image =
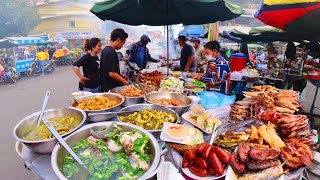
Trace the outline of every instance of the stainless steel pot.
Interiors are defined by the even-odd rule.
[[[102,97],[100,96],[106,97],[112,100],[116,100],[121,102],[116,106],[109,108],[98,110],[85,110],[85,111],[87,114],[92,113],[92,114],[96,113],[107,112],[117,112],[121,110],[121,105],[124,103],[125,99],[124,97],[118,94],[112,93],[96,93],[94,94],[77,98],[77,102],[80,103],[83,101],[91,99],[95,97]],[[116,114],[112,114],[106,115],[101,114],[99,115],[94,115],[88,116],[87,121],[92,122],[98,122],[110,120],[116,116]]]
[[[192,104],[192,100],[186,96],[182,94],[178,93],[168,92],[152,92],[145,95],[145,101],[148,103],[163,107],[165,107],[169,108],[173,110],[180,116],[187,111]],[[158,99],[162,99],[163,98],[179,100],[182,102],[183,106],[165,106],[154,103],[154,101]]]
[[[123,97],[125,98],[125,102],[121,105],[124,107],[136,104],[144,103],[144,99],[142,95],[141,97]],[[121,92],[125,90],[128,86],[119,86],[121,87],[117,87],[111,90],[111,92],[115,93],[117,92]]]
[[[40,114],[40,112],[36,112],[28,116],[20,121],[15,127],[13,131],[13,135],[17,140],[21,142],[28,148],[33,151],[37,153],[51,153],[54,147],[57,143],[57,141],[55,138],[45,139],[47,140],[30,141],[24,140],[22,139],[31,126],[36,125]],[[82,126],[82,125],[85,121],[87,117],[86,113],[83,111],[76,108],[67,108],[65,109],[54,109],[46,110],[43,115],[43,118],[49,119],[52,118],[61,117],[72,116],[78,119],[81,121],[79,125],[75,128],[62,136],[66,136],[70,134]]]
[[[148,146],[149,146],[149,153],[152,154],[153,158],[151,162],[150,167],[139,179],[143,180],[148,178],[154,175],[155,170],[159,170],[159,165],[161,153],[160,151],[160,147],[158,142],[152,134],[145,130],[137,126],[131,124],[120,122],[116,122],[116,124],[120,126],[125,131],[132,131],[137,130],[141,133],[147,135],[150,139]],[[65,139],[65,140],[70,147],[74,146],[76,143],[90,136],[90,129],[97,130],[101,130],[106,127],[110,125],[111,125],[112,122],[99,122],[101,123],[96,123],[88,125],[85,126],[80,129],[66,138]],[[67,153],[65,149],[58,143],[55,147],[52,153],[51,158],[51,164],[54,171],[60,180],[66,180],[66,178],[61,171],[63,166],[63,161],[66,154]]]

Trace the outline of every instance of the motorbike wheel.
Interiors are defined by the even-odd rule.
[[[51,65],[49,66],[44,70],[48,73],[52,73],[54,71],[54,67]]]
[[[26,76],[31,76],[32,75],[32,71],[33,70],[29,69],[25,72]]]
[[[18,72],[17,71],[15,75],[17,79],[20,79],[21,78],[21,74]]]
[[[9,82],[14,83],[18,82],[17,81],[16,77],[13,75],[9,77]]]

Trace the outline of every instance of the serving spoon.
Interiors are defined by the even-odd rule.
[[[40,125],[41,121],[43,117],[43,114],[45,110],[48,100],[50,96],[50,91],[47,91],[45,95],[45,96],[42,107],[38,120],[37,127],[37,129]]]
[[[70,147],[56,130],[52,124],[51,124],[49,120],[45,119],[42,120],[44,124],[54,136],[58,141],[67,151],[77,162],[80,166],[81,168],[80,172],[76,175],[78,177],[75,179],[87,179],[87,178],[89,175],[88,169],[81,159],[75,153]]]

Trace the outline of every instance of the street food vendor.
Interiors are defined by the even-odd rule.
[[[160,60],[152,58],[150,54],[148,47],[147,49],[147,45],[150,41],[151,42],[150,38],[146,35],[145,34],[141,36],[140,41],[137,42],[130,45],[127,50],[126,52],[128,55],[128,59],[126,59],[130,62],[132,62],[136,63],[139,68],[142,69],[146,68],[147,64],[147,62],[159,62]]]
[[[182,47],[181,52],[181,54],[179,58],[173,59],[176,60],[180,60],[180,70],[186,72],[194,72],[196,71],[196,67],[194,61],[194,50],[192,46],[188,44],[187,43],[188,40],[186,36],[182,35],[178,37],[178,41],[180,46]]]
[[[207,67],[204,75],[201,79],[202,81],[206,81],[210,84],[211,82],[212,88],[210,85],[210,90],[214,90],[224,94],[228,94],[229,87],[230,81],[230,68],[228,63],[219,53],[220,48],[220,44],[216,41],[210,41],[204,46],[204,50],[206,55],[206,58],[208,61]]]

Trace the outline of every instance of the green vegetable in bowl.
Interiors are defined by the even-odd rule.
[[[148,168],[149,170],[150,160],[154,158],[148,153],[149,136],[142,135],[136,130],[132,132],[123,132],[122,129],[115,125],[117,128],[109,130],[105,135],[106,138],[102,139],[91,136],[79,142],[71,148],[80,158],[88,168],[89,176],[89,180],[114,179],[127,180],[136,179],[142,175]],[[66,178],[71,179],[78,179],[77,175],[80,171],[80,167],[76,161],[68,153],[64,158],[62,171]],[[95,135],[92,131],[91,135]]]

